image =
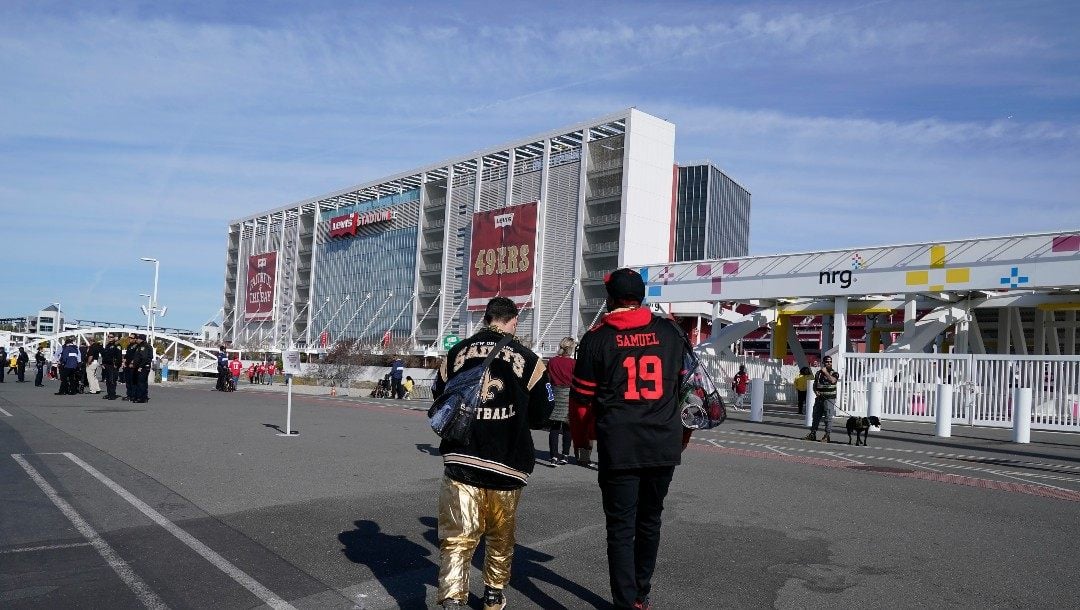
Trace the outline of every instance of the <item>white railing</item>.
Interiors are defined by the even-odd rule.
[[[840,386],[839,399],[841,410],[858,415],[866,414],[869,383],[876,380],[882,384],[882,419],[918,421],[935,421],[938,384],[952,385],[952,422],[962,424],[1003,427],[1012,427],[1012,395],[1014,388],[1032,388],[1032,429],[1080,431],[1080,357],[1070,356],[969,355],[962,354],[847,354]]]
[[[734,396],[730,382],[741,366],[745,366],[750,378],[762,378],[765,383],[765,403],[795,404],[794,378],[798,375],[798,366],[782,364],[778,361],[742,356],[724,356],[710,355],[698,350],[697,355],[713,377],[714,382],[719,386],[723,398],[729,405]]]

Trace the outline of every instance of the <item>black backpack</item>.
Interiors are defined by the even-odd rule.
[[[482,380],[492,361],[501,350],[513,339],[513,335],[504,335],[480,365],[459,372],[448,381],[442,394],[433,403],[428,412],[432,429],[441,438],[464,445],[469,444],[472,423],[475,419],[476,410],[482,401],[480,397]]]

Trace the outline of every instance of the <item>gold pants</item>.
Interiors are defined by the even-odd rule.
[[[470,564],[476,547],[484,535],[486,552],[483,573],[485,585],[502,590],[508,584],[515,541],[516,512],[521,490],[504,491],[481,488],[461,483],[444,476],[440,492],[438,530],[440,553],[438,603],[450,598],[468,602]]]

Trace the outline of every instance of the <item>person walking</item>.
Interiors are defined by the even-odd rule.
[[[101,389],[98,377],[102,368],[101,364],[103,347],[101,343],[95,338],[87,350],[87,359],[86,372],[89,389],[89,393],[94,394],[101,394]]]
[[[732,380],[731,388],[735,392],[736,396],[734,401],[733,408],[740,410],[744,409],[744,402],[748,392],[749,382],[749,377],[745,365],[740,365],[738,371]]]
[[[34,385],[37,387],[43,387],[44,371],[49,361],[44,357],[43,348],[39,347],[35,353],[35,358],[36,372]]]
[[[582,337],[577,353],[570,399],[571,428],[584,427],[590,418],[595,421],[598,457],[598,477],[606,523],[609,584],[615,609],[650,609],[651,582],[659,547],[663,504],[674,473],[690,435],[681,422],[679,400],[682,373],[689,348],[685,335],[670,319],[654,316],[648,307],[642,307],[646,286],[639,272],[624,267],[613,272],[605,279],[608,313]]]
[[[796,392],[798,413],[803,415],[806,401],[808,385],[809,381],[813,379],[810,367],[804,366],[794,380],[794,385]]]
[[[238,352],[231,361],[230,359],[229,366],[230,376],[231,382],[230,391],[235,391],[237,388],[239,377],[243,370],[243,365]]]
[[[29,356],[23,347],[19,347],[19,352],[16,359],[16,366],[17,382],[25,382],[25,373],[29,360]]]
[[[102,351],[103,374],[106,385],[106,395],[102,399],[113,400],[117,399],[116,389],[119,374],[123,364],[123,354],[114,338],[109,337],[106,345]]]
[[[267,363],[267,385],[273,385],[273,378],[277,371],[277,364],[275,359]]]
[[[839,375],[832,367],[832,356],[824,356],[822,366],[815,375],[813,388],[815,393],[815,401],[813,409],[811,431],[804,439],[817,442],[816,436],[821,420],[825,419],[824,428],[825,432],[820,442],[829,443],[833,417],[835,413],[837,390]]]
[[[6,348],[4,346],[0,346],[0,383],[4,383],[5,371],[7,368],[8,356]]]
[[[549,423],[549,432],[548,439],[550,464],[554,467],[568,463],[567,455],[571,444],[568,416],[569,408],[569,397],[575,363],[573,356],[577,346],[576,340],[572,337],[566,337],[560,341],[557,355],[548,361],[548,370],[553,388],[554,406]]]
[[[8,368],[7,373],[10,374],[17,372],[17,354],[13,352],[8,355],[7,364]]]
[[[402,387],[402,382],[405,368],[403,360],[399,357],[395,357],[390,366],[391,392],[391,396],[399,400],[404,397],[404,391]]]
[[[448,382],[465,370],[481,365],[492,350],[499,350],[481,381],[481,401],[466,444],[443,439],[440,446],[444,469],[438,504],[438,533],[440,550],[437,601],[444,608],[465,608],[468,601],[471,559],[482,537],[485,541],[483,606],[485,610],[498,610],[507,606],[504,589],[509,582],[515,541],[516,515],[521,493],[535,464],[533,439],[529,429],[540,429],[550,416],[552,405],[552,392],[546,368],[542,360],[513,336],[518,324],[518,308],[509,298],[495,297],[488,302],[484,316],[484,327],[449,350],[433,386],[433,397],[442,396]]]
[[[249,384],[254,384],[255,380],[256,372],[256,365],[253,361],[249,366],[247,370],[247,375],[249,380]]]
[[[59,373],[61,380],[60,390],[55,394],[60,395],[73,395],[78,393],[78,381],[76,378],[81,360],[81,354],[79,349],[74,343],[74,338],[70,336],[66,338],[60,353],[59,367]]]
[[[265,363],[261,362],[257,364],[256,371],[256,377],[257,383],[261,385],[264,384],[265,370]]]

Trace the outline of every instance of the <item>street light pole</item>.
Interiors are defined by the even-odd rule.
[[[150,344],[155,356],[156,356],[154,325],[158,304],[157,300],[158,290],[159,266],[159,262],[157,258],[142,257],[141,260],[147,262],[151,262],[155,265],[153,291],[151,299],[151,305],[149,309],[150,313],[148,317],[148,330],[150,337]]]
[[[152,297],[150,294],[140,293],[139,296],[144,297],[148,299],[148,304],[146,308],[147,322],[146,321],[147,332],[149,333],[151,321],[152,301]]]

